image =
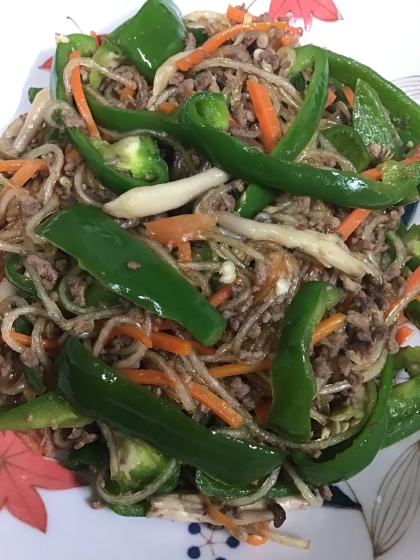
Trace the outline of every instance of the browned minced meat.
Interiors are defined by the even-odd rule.
[[[185,80],[185,75],[180,72],[176,72],[175,74],[170,77],[168,84],[177,87]]]
[[[196,48],[196,39],[192,32],[191,34],[189,31],[185,39],[185,50],[192,50]]]
[[[88,285],[87,282],[78,276],[71,276],[68,281],[68,287],[70,291],[74,298],[75,303],[81,307],[85,307],[85,293]]]
[[[240,126],[240,127],[245,128],[249,123],[251,124],[255,123],[256,119],[255,113],[247,106],[247,100],[243,98],[241,102],[233,110],[232,115],[234,119]]]
[[[80,449],[86,445],[95,441],[98,439],[98,435],[94,433],[90,433],[86,431],[82,428],[73,428],[71,433],[68,438],[70,440],[75,440],[74,449]]]
[[[52,290],[58,278],[58,273],[55,269],[50,262],[36,255],[29,255],[26,260],[28,264],[35,268],[41,278],[42,283],[46,290]]]
[[[36,367],[39,365],[39,361],[37,356],[35,352],[30,348],[26,348],[20,355],[20,359],[28,368]]]
[[[75,335],[79,335],[92,332],[92,331],[94,327],[94,322],[91,320],[86,319],[82,316],[79,316],[76,320],[73,328]]]
[[[141,268],[141,264],[137,262],[133,261],[129,261],[127,264],[127,268],[131,270],[136,270]]]
[[[268,268],[262,259],[258,259],[255,261],[253,273],[254,273],[254,282],[255,286],[261,286],[265,284],[267,280],[268,276]]]
[[[7,351],[2,355],[0,355],[0,375],[3,377],[7,377],[9,376],[13,369],[13,362],[12,353],[11,351]]]
[[[231,195],[227,193],[223,193],[216,199],[213,205],[214,211],[219,212],[225,211],[228,212],[232,212],[234,209],[236,203],[235,198]]]
[[[25,193],[20,196],[19,202],[20,200],[21,209],[23,217],[29,218],[36,214],[40,210],[41,206],[38,200],[26,193]]]
[[[81,117],[74,112],[70,112],[65,114],[65,117],[66,125],[71,128],[75,128],[82,129],[86,127],[86,120]]]
[[[236,376],[226,383],[226,387],[231,395],[244,405],[247,410],[253,410],[261,399],[262,397],[261,393],[251,388],[240,376]]]

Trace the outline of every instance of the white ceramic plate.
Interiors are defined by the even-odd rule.
[[[419,507],[420,499],[420,445],[418,435],[381,453],[367,470],[341,487],[347,496],[359,505],[357,509],[310,509],[289,514],[283,529],[286,533],[312,539],[310,551],[295,550],[271,543],[257,549],[235,541],[224,531],[213,531],[204,526],[171,523],[167,521],[121,518],[107,508],[95,512],[90,506],[92,495],[89,487],[59,490],[75,486],[76,480],[43,458],[31,456],[14,436],[0,433],[0,560],[114,560],[186,560],[193,558],[223,560],[283,559],[316,560],[335,557],[344,560],[370,560],[382,557],[386,560],[414,560],[420,557]],[[374,68],[390,80],[399,80],[413,97],[420,99],[420,36],[418,29],[420,0],[400,0],[397,5],[389,0],[328,0],[276,0],[279,10],[304,15],[309,30],[303,37],[303,43],[312,42],[355,58]],[[81,0],[73,0],[69,3],[50,0],[0,2],[1,31],[0,42],[2,81],[0,87],[0,130],[15,116],[28,110],[27,92],[28,86],[45,86],[49,79],[48,73],[37,68],[54,53],[54,32],[67,33],[78,31],[68,15],[87,33],[93,29],[99,33],[107,32],[133,13],[141,2],[134,0],[121,0],[117,3]],[[226,10],[227,0],[179,0],[183,13],[197,9]],[[251,10],[257,15],[268,9],[269,1],[257,0]],[[315,18],[310,26],[310,12],[321,18],[338,21],[325,22]],[[402,78],[418,76],[407,81]]]

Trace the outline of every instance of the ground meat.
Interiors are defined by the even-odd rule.
[[[30,348],[26,348],[20,355],[20,359],[27,367],[31,368],[36,367],[39,365],[39,361],[37,356],[35,352]]]
[[[213,210],[217,212],[233,212],[236,203],[235,198],[231,195],[227,193],[223,193],[216,199],[213,205]]]
[[[299,196],[295,198],[298,205],[298,209],[299,213],[305,215],[309,213],[311,206],[311,198],[307,196]]]
[[[84,319],[83,316],[79,316],[76,320],[73,328],[75,335],[79,335],[92,332],[92,331],[94,327],[94,322],[91,320]]]
[[[244,103],[239,103],[233,110],[232,114],[235,121],[239,124],[241,128],[245,128],[249,123],[253,124],[256,119],[255,114],[251,109],[245,108]]]
[[[262,259],[257,259],[255,262],[253,273],[254,273],[254,278],[255,278],[254,282],[256,286],[260,286],[264,285],[267,281],[268,275],[268,268],[265,263]]]
[[[72,112],[65,113],[64,117],[65,119],[66,125],[71,128],[75,128],[82,129],[86,127],[86,123],[85,119],[81,118],[78,114],[72,111]]]
[[[384,279],[388,282],[399,276],[400,276],[400,270],[397,264],[398,263],[393,263],[388,266],[384,272]]]
[[[239,192],[243,192],[244,188],[244,184],[242,180],[238,179],[237,179],[231,182],[232,189],[233,188]]]
[[[255,42],[259,34],[259,32],[257,31],[249,31],[244,34],[243,44],[247,47],[251,45],[251,44]]]
[[[241,377],[237,376],[232,379],[229,385],[229,391],[232,396],[241,400],[250,392],[250,387],[242,381]]]
[[[323,356],[319,356],[313,360],[312,365],[315,375],[318,379],[328,380],[331,376],[333,372],[332,372],[331,368],[328,364],[327,360]]]
[[[245,364],[253,364],[263,360],[265,356],[264,357],[264,352],[259,350],[255,351],[240,350],[238,357],[239,358],[238,362]]]
[[[189,32],[186,37],[185,40],[185,50],[194,50],[196,47],[196,39],[193,33]]]
[[[184,96],[192,91],[194,91],[194,87],[195,83],[193,79],[189,78],[181,82],[181,83],[178,87],[178,92],[182,95]]]
[[[94,433],[90,433],[86,431],[82,428],[73,428],[71,433],[68,437],[69,440],[75,440],[74,446],[73,444],[74,449],[80,449],[86,445],[95,441],[98,439],[98,435]]]
[[[275,72],[279,69],[280,65],[280,60],[276,53],[270,48],[265,48],[260,54],[260,60],[267,62],[272,68],[273,72]]]
[[[256,340],[261,333],[261,326],[257,323],[253,325],[249,331],[248,330],[247,336],[253,340]]]
[[[207,90],[210,86],[216,82],[216,78],[208,69],[207,71],[199,73],[196,78],[194,87],[195,91],[199,92]]]
[[[283,306],[278,304],[279,305],[274,305],[268,310],[264,312],[261,318],[261,322],[263,323],[274,322],[278,322],[284,315],[284,311],[285,311]]]
[[[349,310],[347,317],[347,322],[353,325],[357,328],[363,331],[368,331],[370,327],[370,321],[369,317],[365,315],[354,310]]]
[[[329,350],[329,354],[332,359],[337,356],[346,343],[348,338],[347,334],[343,332],[335,332],[327,337],[322,341],[322,345],[327,346]]]
[[[243,63],[249,63],[253,60],[249,52],[243,44],[241,44],[233,48],[231,59]]]
[[[42,283],[46,290],[52,290],[58,278],[58,272],[54,268],[47,260],[40,257],[36,255],[29,255],[27,258],[27,263],[33,267],[37,271],[41,278]]]
[[[173,75],[172,75],[168,82],[169,84],[170,85],[178,87],[185,79],[185,78],[184,74],[180,72],[177,72]]]
[[[22,214],[24,217],[29,218],[36,214],[40,210],[41,206],[39,202],[29,194],[25,193],[20,196],[20,202]]]
[[[352,364],[348,356],[340,356],[338,359],[338,364],[340,371],[344,377],[348,377],[351,371]]]
[[[83,308],[85,305],[85,292],[88,286],[87,282],[78,276],[71,276],[68,281],[68,287],[70,291],[74,298],[75,304]]]
[[[64,274],[67,268],[67,261],[64,259],[58,259],[54,264],[54,268],[57,270],[60,275]]]
[[[141,268],[141,264],[137,262],[133,261],[129,261],[127,264],[127,268],[131,270],[136,270]]]
[[[9,376],[13,369],[13,363],[12,352],[10,351],[4,355],[0,355],[0,373],[1,377],[5,377],[4,378]]]

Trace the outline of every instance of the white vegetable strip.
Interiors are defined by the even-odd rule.
[[[45,109],[51,101],[50,91],[50,87],[44,87],[36,96],[28,113],[24,124],[13,144],[13,148],[19,152],[23,153],[37,134],[44,121],[43,113]]]
[[[182,52],[174,55],[167,59],[158,69],[156,73],[154,78],[153,91],[153,96],[157,97],[164,91],[168,84],[170,79],[178,70],[176,64],[177,61],[186,56],[187,52]]]
[[[105,212],[117,218],[140,218],[178,208],[183,205],[195,199],[201,194],[211,188],[227,182],[231,177],[223,171],[217,168],[211,168],[211,169],[187,178],[151,187],[138,187],[128,191],[113,201],[104,205]]]
[[[354,257],[339,244],[339,238],[334,234],[324,234],[310,230],[300,231],[293,227],[274,224],[267,224],[243,218],[230,213],[219,213],[217,222],[222,226],[230,230],[253,240],[270,240],[291,248],[295,248],[315,258],[326,267],[334,267],[354,278],[358,278],[371,271],[369,266]]]

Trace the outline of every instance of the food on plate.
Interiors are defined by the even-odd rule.
[[[302,30],[284,18],[272,20],[268,14],[253,16],[242,7],[228,7],[226,14],[196,11],[183,17],[171,0],[148,0],[133,17],[107,35],[59,34],[48,87],[29,90],[29,113],[14,120],[0,139],[0,248],[2,252],[0,429],[22,432],[48,457],[67,449],[67,468],[96,472],[97,507],[106,504],[119,515],[203,522],[224,526],[238,539],[257,546],[269,539],[306,549],[310,542],[278,533],[288,510],[320,505],[331,498],[330,486],[355,475],[370,464],[382,447],[395,443],[420,429],[419,348],[399,348],[415,332],[406,321],[420,325],[420,229],[405,222],[405,205],[418,201],[420,178],[420,108],[398,88],[358,62],[313,45],[299,46]],[[394,372],[404,367],[412,379],[393,386]]]

